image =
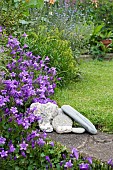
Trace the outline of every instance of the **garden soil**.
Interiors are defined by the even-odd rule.
[[[59,134],[55,132],[49,133],[48,132],[48,137],[54,141],[60,142],[60,143],[64,145],[70,150],[74,147],[78,149],[80,153],[82,153],[83,156],[92,156],[90,157],[98,159],[104,162],[108,161],[110,158],[113,159],[113,134],[109,134],[97,131],[99,132],[95,135],[92,135],[86,132],[82,134],[76,134],[72,133],[64,134]]]

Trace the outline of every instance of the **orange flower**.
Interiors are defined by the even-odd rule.
[[[27,2],[29,2],[29,0],[24,0]]]
[[[51,4],[54,4],[55,2],[55,0],[49,0],[50,5]]]

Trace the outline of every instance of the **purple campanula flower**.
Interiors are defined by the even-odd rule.
[[[112,163],[112,159],[109,159],[107,163],[110,165]]]
[[[62,79],[60,77],[56,79],[59,81]]]
[[[85,163],[83,163],[79,164],[79,166],[80,170],[89,170],[89,164]]]
[[[11,35],[9,35],[9,38],[13,38],[13,36]]]
[[[22,126],[23,124],[24,129],[28,129],[31,124],[29,122],[28,118],[25,118],[23,121]]]
[[[0,144],[5,144],[6,138],[3,138],[1,135],[0,140]]]
[[[26,157],[26,155],[24,151],[22,151],[21,154],[23,157]]]
[[[49,61],[50,60],[48,56],[46,56],[45,61]]]
[[[50,161],[50,168],[52,168],[52,163]]]
[[[11,116],[8,121],[8,122],[12,122],[13,118]]]
[[[17,113],[18,113],[18,111],[16,107],[11,107],[10,111],[14,114]]]
[[[45,143],[45,141],[41,138],[39,138],[37,142],[37,143],[41,148]]]
[[[37,131],[32,130],[32,133],[27,136],[27,141],[29,141],[35,138],[35,137],[39,137],[39,133],[37,133]]]
[[[21,118],[17,118],[16,120],[18,125],[21,125],[23,123],[23,119]]]
[[[1,90],[2,95],[6,95],[7,94],[7,90]]]
[[[29,47],[28,46],[27,44],[26,44],[25,43],[23,47],[24,49]]]
[[[32,145],[31,143],[33,149],[35,146],[35,141],[32,141]]]
[[[15,160],[18,158],[15,156],[14,159]]]
[[[111,165],[109,166],[113,167],[113,160],[111,159],[109,159],[107,163],[109,164],[107,165]]]
[[[32,123],[35,121],[35,115],[34,114],[30,114],[28,118],[31,124]]]
[[[77,161],[79,157],[79,153],[77,149],[75,148],[72,149],[72,154],[73,154],[75,158],[76,156]]]
[[[4,98],[1,94],[0,97],[0,107],[5,106],[6,101],[5,96]]]
[[[72,165],[71,160],[69,160],[69,161],[65,163],[64,167],[67,168],[72,168],[73,167],[73,163]]]
[[[13,144],[12,144],[8,147],[10,147],[9,152],[14,152],[15,150],[15,148]]]
[[[87,157],[86,160],[88,160],[89,164],[92,164],[92,158],[91,157]]]
[[[64,161],[61,161],[60,164],[61,167],[64,163]]]
[[[62,154],[63,159],[66,159],[66,155],[64,154]]]
[[[15,74],[17,73],[14,72],[10,73],[11,78],[12,77],[15,77],[17,75]]]
[[[6,151],[2,150],[0,153],[1,157],[4,158],[2,157],[7,157],[8,155],[8,151]]]
[[[47,133],[45,131],[42,135],[42,136],[45,140],[47,136]]]
[[[8,128],[8,132],[12,132],[13,129],[12,128]]]
[[[23,100],[18,98],[16,99],[15,100],[16,104],[19,105],[23,105]]]
[[[3,32],[2,26],[0,26],[0,33]]]
[[[10,54],[15,55],[16,53],[15,49],[14,51],[13,49]],[[13,58],[15,58],[14,55]]]
[[[19,144],[20,148],[20,150],[27,150],[28,144],[24,143],[26,142],[24,140],[23,143]]]
[[[54,142],[52,140],[49,144],[53,147],[54,147]]]
[[[47,156],[46,155],[45,160],[50,163],[51,162],[49,156]]]
[[[21,36],[26,37],[29,36],[24,32],[25,33]]]

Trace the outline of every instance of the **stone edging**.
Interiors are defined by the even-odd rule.
[[[87,61],[92,60],[93,60],[93,56],[91,55],[80,55],[78,58],[78,60],[89,60]],[[102,58],[106,59],[104,60],[109,60],[113,59],[113,53],[106,53],[106,56]]]

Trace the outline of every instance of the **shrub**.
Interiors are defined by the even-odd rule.
[[[57,28],[48,31],[46,27],[45,26],[41,26],[39,30],[38,29],[37,34],[33,32],[29,33],[28,41],[26,43],[30,44],[29,45],[29,49],[33,51],[33,54],[37,54],[42,55],[43,59],[44,58],[47,56],[49,56],[50,60],[50,66],[52,66],[56,68],[58,76],[61,77],[62,84],[63,84],[77,77],[78,67],[77,69],[77,64],[74,58],[73,57],[72,51],[69,43],[67,40],[63,40],[60,38],[60,34]]]
[[[43,7],[44,1],[42,0],[1,0],[0,3],[0,25],[5,26],[5,28],[9,34],[11,34],[15,31],[20,30],[20,28],[26,29],[26,27],[32,23],[31,21],[31,17],[30,17],[32,9],[32,8],[39,9]]]

